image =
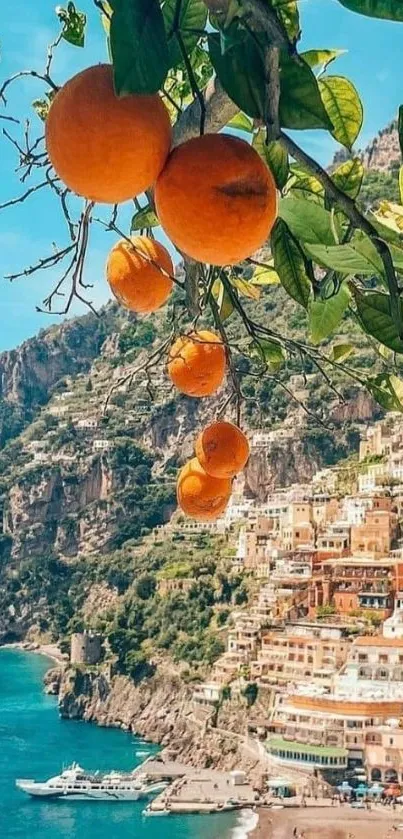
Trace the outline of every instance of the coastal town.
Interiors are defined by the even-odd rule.
[[[391,414],[362,433],[358,461],[319,471],[310,482],[275,491],[262,505],[244,495],[242,481],[236,485],[224,519],[209,527],[235,534],[233,566],[257,581],[254,604],[233,613],[225,652],[213,665],[210,682],[196,686],[193,697],[195,703],[204,706],[216,704],[223,689],[239,692],[248,680],[261,692],[268,691],[274,698],[267,718],[251,721],[268,752],[283,767],[318,768],[341,778],[346,769],[359,769],[371,784],[403,784],[403,728],[400,723],[403,713],[403,551],[400,538],[403,498],[403,428],[400,415]],[[178,528],[189,538],[206,525],[174,521],[164,527],[164,533]],[[192,586],[192,579],[164,580],[163,590]],[[263,448],[270,440],[270,432],[254,432],[251,445]]]
[[[237,478],[226,514],[214,523],[195,523],[176,513],[168,524],[155,528],[147,539],[151,545],[178,537],[190,550],[202,533],[224,538],[233,572],[248,579],[253,596],[247,604],[233,609],[224,633],[226,649],[213,663],[207,680],[193,685],[187,711],[203,732],[213,729],[215,715],[223,703],[247,703],[246,722],[240,730],[221,733],[238,739],[255,768],[251,776],[240,767],[227,774],[185,765],[170,757],[169,741],[165,741],[167,756],[149,767],[152,778],[165,779],[169,785],[146,810],[151,814],[216,812],[259,806],[262,818],[256,836],[267,836],[263,829],[270,810],[276,823],[287,825],[288,835],[311,836],[331,806],[339,823],[350,818],[345,809],[350,806],[354,823],[350,836],[384,836],[398,828],[403,787],[403,551],[401,536],[403,512],[403,425],[400,414],[392,414],[362,430],[358,455],[315,473],[311,481],[274,490],[261,503],[247,491],[244,478]],[[81,670],[102,667],[102,636],[89,628],[71,637],[70,665]],[[159,597],[192,590],[195,580],[179,572],[158,581]],[[276,432],[263,430],[250,431],[252,454],[265,456],[276,434],[287,435],[287,428]],[[303,808],[307,832],[292,834],[289,808]]]

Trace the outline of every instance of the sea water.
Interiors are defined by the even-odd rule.
[[[0,839],[166,839],[243,839],[254,824],[255,816],[250,813],[197,816],[146,818],[141,815],[146,802],[142,801],[132,803],[47,801],[29,798],[15,787],[15,778],[29,778],[44,780],[59,773],[63,767],[76,761],[85,769],[107,769],[129,770],[157,751],[156,747],[121,731],[73,721],[64,721],[59,718],[56,699],[43,693],[42,679],[51,662],[42,656],[13,649],[0,649]]]

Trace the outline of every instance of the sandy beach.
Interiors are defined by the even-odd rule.
[[[67,659],[56,644],[47,644],[39,645],[20,642],[16,642],[2,645],[4,649],[19,649],[28,652],[45,656],[58,664],[65,664]]]
[[[250,834],[250,839],[293,839],[293,832],[296,827],[303,839],[390,839],[394,836],[399,836],[400,832],[392,829],[403,822],[403,812],[398,811],[394,813],[382,807],[369,812],[353,809],[347,807],[333,808],[293,808],[276,811],[270,810],[259,810],[259,823],[255,830]]]

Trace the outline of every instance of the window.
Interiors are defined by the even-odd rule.
[[[394,742],[393,738],[391,738],[389,739],[389,743],[392,747]]]

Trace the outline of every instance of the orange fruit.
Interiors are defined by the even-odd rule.
[[[232,478],[245,467],[250,452],[248,440],[238,426],[228,422],[220,421],[213,423],[202,430],[196,442],[195,453],[200,464],[209,475],[219,478]]]
[[[179,391],[190,396],[197,397],[209,396],[216,392],[222,383],[225,374],[226,364],[226,355],[224,346],[217,335],[207,330],[201,330],[186,336],[180,336],[172,346],[169,353],[168,368],[168,373],[173,383]]]
[[[231,481],[227,479],[214,478],[207,474],[196,458],[192,458],[180,471],[177,482],[177,493],[178,503],[183,512],[195,519],[202,520],[213,520],[220,516],[225,509],[231,494]]]
[[[69,80],[59,91],[52,102],[46,122],[46,146],[50,160],[57,174],[68,188],[91,201],[113,203],[125,201],[139,194],[153,185],[165,163],[171,145],[171,128],[169,116],[164,104],[158,95],[130,95],[119,99],[114,92],[112,66],[101,64],[82,71]]]
[[[164,246],[159,242],[147,237],[138,236],[131,238],[132,247],[127,240],[121,240],[111,249],[107,263],[107,280],[114,295],[123,306],[137,313],[148,313],[156,310],[165,303],[171,291],[173,283],[168,274],[174,274],[174,268],[170,255]]]
[[[167,234],[178,249],[196,260],[217,265],[234,264],[249,256],[266,242],[277,215],[277,193],[273,176],[256,151],[246,142],[238,138],[223,134],[207,135],[191,139],[174,149],[156,183],[155,198],[157,213],[162,226]]]

